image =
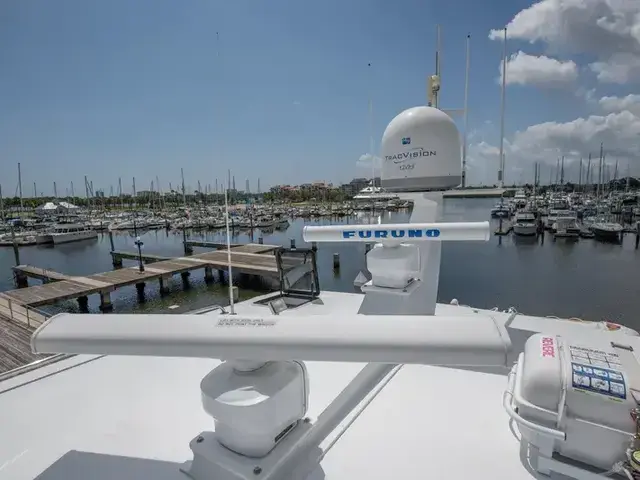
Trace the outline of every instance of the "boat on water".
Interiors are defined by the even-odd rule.
[[[580,228],[577,222],[577,212],[570,210],[561,210],[556,212],[555,220],[551,229],[554,235],[554,238],[578,238],[580,234]]]
[[[371,279],[362,283],[362,293],[321,292],[314,249],[281,249],[276,252],[280,291],[234,305],[219,307],[188,315],[58,314],[35,330],[31,342],[34,352],[57,355],[0,376],[0,456],[4,478],[54,480],[146,478],[169,480],[222,480],[279,479],[304,480],[369,478],[526,479],[554,478],[597,479],[616,474],[634,478],[634,458],[640,458],[638,407],[634,396],[640,387],[639,334],[618,324],[523,315],[513,308],[489,310],[436,302],[442,241],[487,241],[490,237],[489,222],[437,223],[439,192],[461,182],[460,137],[452,119],[433,107],[417,107],[398,114],[386,130],[381,144],[382,154],[391,155],[411,131],[412,147],[428,147],[439,153],[415,164],[408,190],[402,191],[405,173],[392,164],[383,168],[381,178],[414,203],[410,223],[304,227],[305,242],[379,242],[366,255]]]
[[[619,242],[622,240],[623,228],[619,223],[610,221],[607,217],[600,217],[590,224],[590,228],[597,240],[613,242]]]
[[[367,201],[382,202],[396,200],[399,198],[397,194],[386,191],[383,187],[379,187],[375,186],[370,182],[369,186],[363,188],[353,197],[354,201],[358,202]],[[380,203],[377,207],[381,208],[386,204]]]
[[[536,216],[531,212],[525,211],[521,211],[515,214],[513,228],[514,234],[520,236],[533,236],[537,234],[537,227]]]
[[[511,216],[511,210],[509,206],[508,205],[501,202],[501,203],[496,204],[491,210],[491,217],[494,218],[507,217]]]
[[[518,189],[515,193],[514,195],[513,202],[516,208],[525,208],[527,205],[528,201],[527,196],[524,190],[522,189]]]
[[[98,232],[89,226],[80,224],[60,224],[53,227],[50,231],[39,233],[36,237],[36,244],[59,244],[98,238]]]

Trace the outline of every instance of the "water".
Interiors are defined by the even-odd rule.
[[[544,244],[510,235],[502,238],[502,245],[495,236],[488,242],[450,242],[443,245],[442,263],[439,288],[439,301],[447,302],[456,297],[461,303],[483,308],[499,307],[503,309],[513,306],[520,312],[536,315],[556,315],[562,317],[578,317],[591,320],[613,320],[634,328],[640,328],[640,321],[637,317],[640,286],[637,277],[640,264],[640,251],[634,250],[634,236],[627,235],[622,245],[600,243],[590,239],[575,241],[559,240],[555,242],[548,234]],[[157,282],[148,282],[144,304],[139,304],[134,287],[127,287],[112,293],[115,311],[159,311],[178,304],[176,312],[228,301],[227,288],[218,284],[206,285],[203,279],[203,270],[192,273],[189,290],[183,291],[180,276],[173,277],[170,296],[160,298]],[[112,269],[108,234],[103,234],[95,241],[48,247],[27,247],[20,249],[21,262],[75,275],[86,275]],[[323,290],[354,292],[353,279],[365,266],[365,244],[319,244],[318,256],[320,284]],[[493,200],[447,199],[443,206],[443,220],[448,221],[480,221],[488,219]],[[182,234],[159,230],[141,234],[145,252],[169,256],[183,256]],[[298,247],[306,246],[302,240],[303,219],[296,219],[286,232],[263,233],[264,243],[288,246],[292,237]],[[1,248],[0,253],[0,291],[14,288],[10,270],[14,262],[12,248]],[[114,234],[115,250],[132,251],[136,249],[133,234]],[[192,231],[189,238],[225,242],[221,232],[200,233]],[[408,220],[407,212],[383,213],[382,223],[401,222]],[[247,234],[233,236],[234,243],[256,242],[261,233],[257,230],[252,238]],[[334,273],[332,267],[332,253],[340,253],[341,271]],[[77,303],[72,301],[60,305],[58,309],[77,310]],[[98,311],[98,297],[94,295],[89,298],[91,311]],[[337,219],[323,219],[305,224],[321,224],[338,223]],[[240,298],[247,298],[257,293],[241,289]],[[352,219],[350,223],[362,223],[364,219]],[[125,262],[125,266],[134,266],[135,262]]]

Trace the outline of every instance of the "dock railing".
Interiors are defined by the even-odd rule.
[[[36,309],[22,305],[14,301],[7,297],[0,295],[0,316],[7,318],[8,320],[17,322],[34,329],[40,326],[47,318],[47,316]]]

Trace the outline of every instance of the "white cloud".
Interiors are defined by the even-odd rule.
[[[640,80],[640,3],[636,0],[541,0],[516,14],[507,26],[507,37],[527,41],[531,43],[542,42],[554,53],[585,54],[594,56],[596,60],[590,66],[601,82],[619,83]],[[492,39],[502,39],[503,30],[492,30],[488,36]]]
[[[541,87],[560,87],[569,85],[576,81],[578,77],[578,68],[575,62],[571,61],[561,61],[544,56],[535,56],[519,51],[507,59],[506,72],[506,80],[507,84],[531,85]],[[499,64],[500,76],[499,81],[502,82],[502,62]]]
[[[372,167],[372,161],[373,163],[373,168],[381,168],[382,164],[382,159],[376,156],[369,153],[367,153],[360,156],[356,163],[358,167],[368,168],[371,169]]]
[[[630,94],[624,97],[606,96],[601,98],[598,103],[604,112],[617,112],[628,111],[640,117],[640,95],[636,94]]]
[[[505,176],[507,183],[522,181],[532,181],[534,161],[545,165],[544,172],[554,168],[558,157],[565,156],[565,164],[567,171],[573,171],[574,181],[577,180],[577,165],[581,158],[586,159],[590,153],[597,158],[599,153],[600,143],[603,142],[607,157],[612,162],[619,160],[621,165],[630,164],[632,175],[640,173],[640,115],[627,109],[604,115],[595,115],[566,122],[547,122],[531,126],[522,131],[516,132],[510,140],[505,142],[506,172]],[[499,153],[498,148],[485,142],[469,146],[470,182],[490,184],[496,183]],[[610,97],[601,104],[611,109],[615,103]]]
[[[608,60],[595,62],[590,65],[591,70],[596,74],[599,81],[605,83],[610,83],[623,84],[628,83],[640,78],[640,55],[628,53],[619,53],[611,56]]]

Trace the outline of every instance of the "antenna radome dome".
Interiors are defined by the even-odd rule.
[[[461,144],[458,129],[450,116],[435,107],[421,106],[404,110],[390,122],[383,135],[381,144],[382,162],[381,186],[390,191],[420,191],[448,189],[460,185],[462,172],[461,159]]]

